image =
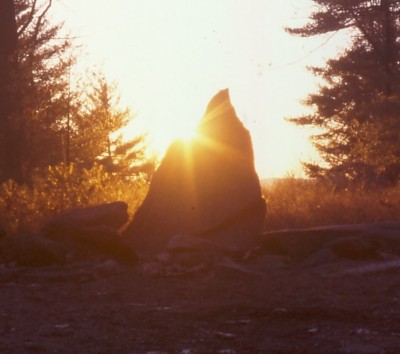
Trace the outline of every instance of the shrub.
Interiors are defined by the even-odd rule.
[[[32,177],[31,185],[19,185],[12,181],[7,181],[0,185],[0,223],[8,233],[38,230],[49,217],[69,209],[116,201],[124,201],[129,205],[129,215],[133,215],[146,196],[149,184],[144,177],[128,178],[107,172],[102,165],[95,165],[89,169],[79,168],[75,165],[66,166],[60,165],[50,167],[44,171],[37,171]],[[327,183],[322,183],[311,180],[287,177],[262,188],[268,205],[268,213],[266,219],[266,230],[313,227],[334,224],[344,224],[367,223],[389,220],[400,221],[400,186],[389,188],[377,188],[372,190],[358,189],[349,189],[337,190]]]
[[[128,178],[108,173],[102,165],[95,165],[89,169],[79,168],[73,164],[68,167],[61,165],[48,167],[46,171],[37,171],[32,178],[32,185],[19,185],[12,181],[8,181],[0,185],[0,222],[8,233],[38,230],[46,219],[58,213],[72,208],[89,206],[118,200],[126,202],[129,207],[129,213],[134,213],[143,200],[148,190],[148,184],[144,178]]]
[[[346,224],[367,223],[390,220],[395,221],[400,221],[400,187],[384,188],[377,188],[370,190],[356,188],[350,189],[337,190],[331,185],[327,183],[321,183],[311,180],[289,177],[275,182],[269,186],[263,187],[263,193],[268,203],[268,214],[266,218],[266,229],[271,230],[291,228],[299,228],[320,226],[334,224]]]

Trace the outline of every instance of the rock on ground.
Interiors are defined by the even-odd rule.
[[[57,215],[47,221],[43,230],[44,234],[50,237],[54,235],[56,236],[63,233],[68,233],[76,229],[87,227],[108,227],[117,229],[127,222],[128,218],[127,207],[127,203],[120,201],[83,208],[74,209]]]
[[[130,247],[124,242],[117,230],[128,221],[127,204],[124,202],[113,202],[84,208],[80,208],[68,211],[55,216],[47,221],[42,231],[44,238],[60,244],[64,251],[65,259],[70,258],[69,261],[75,258],[90,257],[94,255],[101,255],[113,258],[121,262],[127,263],[131,263],[136,260],[136,256]]]
[[[384,257],[389,254],[396,255],[400,255],[400,224],[396,222],[382,222],[380,223],[349,225],[335,225],[305,229],[298,229],[274,231],[264,233],[261,240],[261,247],[266,253],[282,255],[293,260],[302,260],[308,258],[312,255],[323,252],[324,257],[327,257],[327,250],[331,254],[339,258],[348,259],[375,259]]]

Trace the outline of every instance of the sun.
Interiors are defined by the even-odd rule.
[[[187,108],[181,113],[177,111],[170,115],[169,120],[170,124],[168,124],[168,130],[165,130],[166,139],[173,140],[178,140],[176,139],[188,141],[196,136],[196,132],[197,126],[199,119],[195,113],[187,112]]]
[[[152,127],[152,126],[147,127],[143,130],[146,137],[146,154],[150,157],[156,157],[161,160],[172,143],[176,141],[180,141],[189,146],[194,141],[198,140],[201,138],[195,126],[188,123],[180,121],[175,118],[176,121],[170,120],[171,123],[163,127],[156,126]],[[135,137],[138,133],[137,127],[135,124],[131,124],[123,130],[124,139],[129,139]]]
[[[200,135],[199,134],[196,130],[188,130],[184,132],[183,132],[178,135],[177,134],[177,139],[181,140],[186,143],[188,144],[198,139],[199,139]]]
[[[156,145],[160,146],[161,150],[166,149],[172,143],[177,140],[183,141],[186,145],[199,138],[197,130],[197,123],[193,120],[183,119],[179,119],[176,115],[173,120],[171,116],[171,118],[169,126],[163,129],[162,134],[157,134],[158,137]]]

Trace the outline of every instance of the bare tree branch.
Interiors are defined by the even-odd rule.
[[[37,20],[36,26],[35,28],[34,35],[33,35],[31,40],[36,40],[37,38],[38,33],[42,24],[42,22],[46,14],[52,5],[52,0],[49,0],[47,5],[45,9],[43,11],[39,16]]]
[[[17,35],[19,38],[22,34],[33,20],[35,15],[36,9],[37,0],[34,0],[32,4],[32,5],[28,20],[26,22],[17,33]]]
[[[52,5],[52,0],[48,0],[47,6],[46,6],[42,12],[37,18],[36,25],[35,27],[33,36],[31,38],[30,42],[31,42],[37,39],[37,36],[45,16],[51,7]],[[35,17],[36,10],[37,0],[33,0],[33,1],[29,17],[25,24],[22,27],[18,32],[18,37],[20,37],[30,24],[31,24]]]

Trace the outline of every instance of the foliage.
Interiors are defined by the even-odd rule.
[[[400,186],[394,187],[379,187],[369,190],[353,188],[339,189],[327,182],[289,177],[277,181],[263,188],[263,193],[267,201],[268,211],[266,219],[266,228],[270,230],[314,227],[326,225],[367,223],[392,220],[400,222]]]
[[[20,123],[15,121],[18,111],[17,98],[17,91],[13,83],[18,67],[16,52],[18,44],[17,27],[15,16],[15,8],[13,0],[5,0],[0,2],[0,100],[0,178],[5,179],[9,177],[21,180],[22,174],[20,161],[21,155],[21,150],[20,143],[16,144],[13,152],[14,156],[10,154],[13,143],[16,143],[16,137],[20,136]]]
[[[11,180],[3,183],[0,187],[0,224],[10,232],[29,230],[36,230],[50,217],[68,209],[87,206],[116,201],[124,201],[128,204],[130,213],[135,212],[147,193],[148,183],[143,179],[138,178],[134,179],[123,178],[119,175],[108,173],[102,165],[96,164],[89,169],[80,168],[72,163],[68,168],[63,164],[49,167],[45,172],[39,170],[33,175],[31,186],[18,184]]]
[[[135,212],[146,196],[148,189],[148,183],[144,178],[129,179],[107,172],[102,165],[96,164],[89,169],[80,168],[72,163],[69,169],[62,164],[48,168],[45,172],[38,171],[34,174],[32,186],[21,185],[11,181],[4,182],[0,187],[0,223],[9,233],[38,230],[48,218],[61,212],[76,207],[82,207],[120,200],[128,203],[130,215]],[[326,225],[367,223],[391,220],[400,222],[400,187],[379,187],[366,191],[366,189],[338,189],[330,183],[290,176],[264,186],[263,193],[267,201],[268,211],[266,218],[266,230],[315,227]]]
[[[0,120],[2,136],[0,136],[1,151],[0,162],[2,173],[1,180],[12,178],[20,182],[28,181],[30,173],[35,167],[42,167],[62,161],[62,138],[60,134],[60,125],[67,113],[68,97],[66,91],[68,87],[69,69],[74,60],[71,42],[60,35],[63,25],[51,25],[46,17],[52,1],[13,0],[8,12],[2,14],[10,20],[14,16],[15,27],[4,30],[5,37],[15,37],[15,45],[10,56],[11,63],[2,68],[7,72],[8,81],[3,96],[7,102],[6,111],[1,106],[0,113]]]
[[[129,110],[119,108],[115,85],[111,85],[100,75],[94,76],[95,80],[85,82],[83,90],[75,90],[71,84],[71,68],[75,61],[74,47],[70,39],[62,34],[62,24],[51,24],[48,19],[48,12],[52,4],[51,0],[5,0],[0,2],[0,203],[0,224],[10,232],[37,229],[50,216],[71,208],[120,200],[127,202],[131,213],[135,211],[147,192],[148,184],[156,164],[145,156],[144,136],[139,136],[124,142],[119,132],[133,118]]]
[[[119,109],[115,85],[109,84],[102,75],[95,75],[93,80],[85,82],[82,90],[75,90],[71,84],[71,68],[76,59],[71,40],[63,35],[62,24],[51,24],[48,19],[48,12],[52,4],[51,0],[7,0],[0,3],[0,77],[0,146],[0,181],[11,179],[19,183],[35,184],[34,171],[38,169],[46,170],[50,166],[73,163],[89,169],[96,163],[102,163],[109,172],[118,173],[124,176],[136,176],[143,175],[149,180],[154,169],[154,163],[145,156],[145,136],[137,136],[129,141],[124,141],[118,131],[126,126],[133,117],[128,109]],[[8,46],[2,43],[12,43]]]
[[[309,23],[300,28],[287,29],[290,33],[307,37],[335,31],[348,31],[352,39],[350,47],[336,58],[328,60],[325,66],[311,68],[314,74],[322,79],[323,83],[317,93],[310,94],[304,103],[315,109],[315,113],[290,119],[294,123],[301,125],[310,125],[320,128],[321,133],[313,137],[314,143],[324,161],[324,165],[305,164],[309,177],[326,177],[337,184],[345,184],[349,182],[360,182],[365,185],[380,184],[394,184],[400,177],[400,90],[400,0],[367,1],[363,0],[352,1],[342,0],[314,0],[316,11],[311,14]]]
[[[152,163],[145,155],[145,135],[139,135],[130,140],[125,140],[121,132],[134,118],[129,108],[120,108],[119,104],[120,98],[117,92],[117,83],[108,83],[103,75],[94,72],[84,86],[84,92],[78,97],[79,103],[72,117],[71,128],[71,149],[68,153],[68,160],[86,166],[90,166],[96,162],[102,164],[108,171],[126,176],[134,176],[142,173],[150,176],[154,169],[150,168]]]

